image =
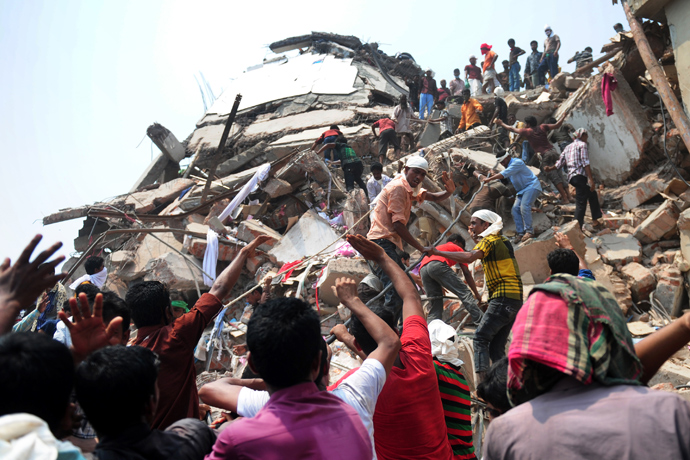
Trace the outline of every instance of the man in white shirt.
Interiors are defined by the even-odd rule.
[[[367,190],[370,202],[373,206],[377,197],[383,189],[392,179],[388,176],[383,174],[383,164],[376,162],[370,165],[371,176],[367,183]]]

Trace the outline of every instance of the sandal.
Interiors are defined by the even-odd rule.
[[[534,236],[532,233],[526,232],[520,241],[521,242],[525,242],[530,239],[534,238]]]

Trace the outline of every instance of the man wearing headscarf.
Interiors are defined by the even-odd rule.
[[[508,239],[500,234],[503,227],[503,222],[499,214],[486,210],[479,210],[472,215],[469,227],[470,232],[478,243],[471,252],[436,252],[441,256],[462,263],[469,264],[476,260],[481,259],[485,277],[485,285],[489,292],[489,304],[475,333],[474,344],[474,353],[475,369],[479,382],[483,379],[492,362],[496,362],[505,356],[505,345],[516,315],[522,305],[523,287],[519,269],[512,246]]]
[[[434,247],[424,247],[412,236],[407,228],[411,211],[412,201],[422,202],[426,200],[438,202],[448,198],[455,191],[455,184],[445,171],[441,177],[446,190],[441,192],[431,193],[422,188],[422,182],[426,176],[428,169],[428,162],[420,156],[414,154],[407,161],[403,174],[398,175],[381,191],[371,214],[371,227],[366,237],[382,247],[390,258],[405,270],[400,255],[403,250],[403,241],[407,243],[422,253],[434,254]],[[384,306],[398,313],[402,305],[402,299],[392,287],[387,291]],[[390,278],[377,266],[375,273],[385,287],[392,282]]]
[[[485,43],[480,46],[481,53],[484,57],[483,69],[483,80],[482,93],[492,93],[495,88],[500,85],[497,79],[497,73],[495,69],[495,62],[497,61],[498,57],[497,53],[491,50],[492,46]]]
[[[561,45],[559,36],[554,34],[550,26],[546,25],[544,30],[547,38],[545,39],[544,46],[544,51],[538,69],[544,76],[548,69],[551,80],[558,74],[558,66],[559,52]]]
[[[690,458],[690,404],[675,394],[652,390],[640,384],[643,368],[635,352],[626,321],[614,296],[596,281],[561,274],[551,276],[544,284],[536,286],[516,318],[508,354],[508,397],[514,408],[492,422],[485,438],[484,459],[557,458],[561,460],[592,458],[603,459]]]
[[[545,166],[543,170],[548,171],[559,169],[565,165],[568,171],[567,180],[576,190],[575,202],[576,201],[575,217],[582,229],[588,202],[593,220],[597,226],[602,214],[596,190],[596,185],[591,170],[587,144],[588,138],[588,133],[584,128],[580,128],[573,133],[574,141],[564,149],[555,165],[551,166]]]

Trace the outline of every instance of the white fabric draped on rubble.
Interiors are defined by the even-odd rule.
[[[258,184],[266,179],[271,168],[270,163],[266,163],[259,168],[251,179],[239,192],[222,212],[218,217],[221,222],[225,220],[237,207],[241,203],[247,198],[247,196],[258,188]],[[206,286],[211,287],[215,279],[216,270],[219,252],[218,236],[216,232],[209,228],[207,235],[207,244],[203,262],[203,281]],[[207,274],[213,276],[213,278],[206,275]]]

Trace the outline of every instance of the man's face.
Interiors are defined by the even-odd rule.
[[[509,70],[509,64],[508,62],[503,62],[502,64],[505,71]]]
[[[468,229],[473,236],[479,235],[480,234],[487,229],[490,225],[489,223],[482,220],[476,217],[472,217]]]
[[[444,88],[446,87],[446,80],[441,80],[440,83],[441,87]]]
[[[261,293],[258,292],[258,290],[256,290],[247,295],[247,302],[253,306],[257,306],[260,301],[261,297]]]
[[[537,43],[531,43],[531,48],[533,52],[537,51],[538,45]]]
[[[580,140],[585,143],[587,143],[588,139],[588,135],[589,134],[585,133],[581,135]]]
[[[474,65],[472,66],[476,65],[477,59],[475,58],[471,58],[470,61],[471,65]]]
[[[410,259],[401,259],[402,264],[406,267],[409,267],[410,261]]]
[[[426,175],[426,171],[422,169],[413,167],[414,168],[410,168],[406,167],[405,172],[406,179],[411,187],[415,188],[421,184],[424,179]]]
[[[545,32],[546,36],[549,37],[551,36],[552,30],[550,29],[546,29]]]
[[[432,74],[432,72],[433,71],[429,70],[426,72],[426,76],[430,78],[431,78]]]
[[[511,159],[512,159],[510,155],[508,156],[499,163],[505,168],[507,168],[509,163],[510,163]]]
[[[460,71],[458,70],[454,70],[454,74],[455,78],[459,78],[460,74]]]
[[[469,92],[463,92],[463,98],[464,102],[468,102],[470,98],[471,93]]]
[[[380,170],[372,170],[372,174],[376,181],[381,180],[382,176],[382,171]]]
[[[172,315],[174,319],[178,319],[180,317],[185,314],[185,309],[184,309],[180,307],[172,307]]]
[[[515,116],[511,114],[512,115],[508,115],[507,120],[510,125],[514,124],[516,120]]]

